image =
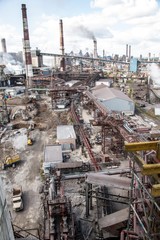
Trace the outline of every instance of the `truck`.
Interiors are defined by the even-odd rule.
[[[23,210],[23,206],[22,193],[22,187],[20,186],[16,186],[14,187],[13,188],[13,195],[12,199],[13,201],[13,210],[15,211],[19,211]]]
[[[1,167],[3,170],[10,166],[15,167],[16,164],[21,160],[19,154],[17,154],[13,155],[12,156],[10,155],[6,156],[4,161],[2,165],[1,166]]]

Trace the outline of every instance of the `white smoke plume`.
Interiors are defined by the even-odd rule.
[[[14,59],[12,55],[8,53],[2,53],[0,56],[0,65],[5,65],[6,67],[4,69],[4,73],[7,74],[12,74],[17,75],[15,74],[20,74],[24,73],[24,69],[21,62],[16,60],[17,59]]]
[[[148,72],[153,82],[154,87],[160,87],[160,69],[157,64],[153,63],[148,67]]]

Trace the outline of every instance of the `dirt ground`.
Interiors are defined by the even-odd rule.
[[[38,126],[43,126],[43,128],[38,129],[38,127],[31,131],[30,134],[33,141],[33,145],[28,147],[27,142],[27,128],[22,128],[14,130],[7,130],[1,140],[1,147],[3,154],[1,154],[0,161],[2,162],[5,155],[16,153],[20,154],[21,161],[17,164],[15,168],[10,167],[5,170],[1,170],[0,174],[2,178],[6,192],[7,203],[10,211],[13,224],[23,229],[38,228],[43,224],[43,214],[42,195],[40,192],[41,187],[43,183],[43,177],[41,167],[42,167],[44,147],[45,145],[54,143],[56,135],[56,126],[59,122],[58,117],[60,116],[50,111],[50,104],[45,102],[50,100],[45,97],[39,104],[39,114],[33,119]],[[21,184],[23,192],[23,199],[24,207],[23,211],[17,212],[13,211],[12,196],[12,192],[13,186],[16,186]],[[37,234],[37,231],[30,231],[34,234]],[[20,121],[19,119],[14,121],[14,123]]]

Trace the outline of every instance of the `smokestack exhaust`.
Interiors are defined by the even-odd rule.
[[[94,58],[97,58],[98,57],[97,50],[97,43],[96,39],[93,40],[94,46]]]
[[[24,43],[25,60],[26,72],[26,77],[28,81],[28,84],[26,85],[31,86],[32,84],[31,78],[33,75],[32,62],[30,46],[29,34],[28,23],[27,16],[27,12],[26,5],[24,4],[22,4],[22,13],[23,27]]]
[[[5,38],[3,38],[1,39],[2,51],[3,53],[7,53],[6,42]]]
[[[60,50],[62,55],[64,56],[64,43],[63,28],[63,22],[61,18],[59,23],[60,29]],[[63,71],[65,71],[65,59],[63,56],[60,62],[60,69]]]

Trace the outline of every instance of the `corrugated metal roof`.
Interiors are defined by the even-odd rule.
[[[96,87],[92,90],[94,96],[99,99],[103,100],[107,100],[111,99],[118,98],[129,101],[133,102],[128,96],[121,91],[113,88],[108,88],[106,85],[102,84],[100,86]]]
[[[57,126],[57,140],[68,139],[76,139],[76,135],[74,130],[73,125],[61,125]]]
[[[44,162],[58,162],[56,161],[62,162],[63,158],[62,157],[62,149],[61,145],[47,145],[46,147],[45,145],[44,158]]]

